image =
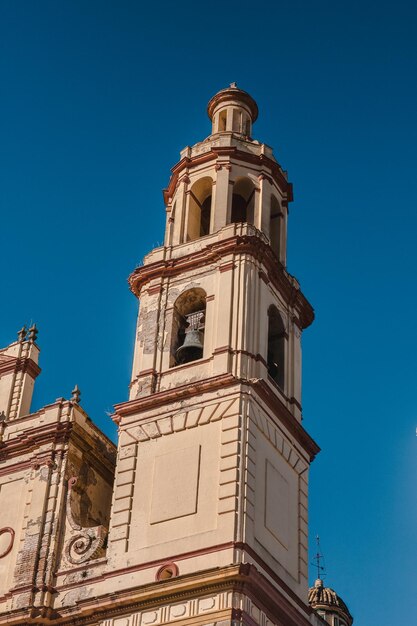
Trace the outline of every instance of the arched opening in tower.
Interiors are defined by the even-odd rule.
[[[218,132],[222,132],[226,131],[227,119],[227,110],[224,110],[219,113],[218,118]]]
[[[268,374],[282,390],[284,390],[285,378],[285,342],[286,336],[285,327],[281,316],[277,308],[272,304],[268,310],[268,345],[267,360]]]
[[[231,223],[236,223],[245,222],[253,224],[254,220],[255,188],[255,186],[249,178],[246,177],[237,179],[233,187],[231,218]]]
[[[211,210],[212,198],[212,186],[213,182],[210,177],[203,177],[195,182],[191,187],[190,194],[187,229],[187,241],[192,241],[197,239],[210,233]]]
[[[279,203],[277,199],[274,195],[271,195],[270,212],[270,244],[277,257],[280,259],[281,231],[281,224],[282,216],[280,207]]]
[[[171,367],[197,360],[203,357],[204,349],[204,337],[206,306],[206,292],[200,288],[193,288],[182,293],[175,302],[172,328],[171,335]]]

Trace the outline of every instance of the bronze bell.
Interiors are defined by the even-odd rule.
[[[186,321],[188,325],[185,331],[185,336],[183,344],[176,350],[176,360],[178,364],[184,364],[199,359],[203,356],[204,338],[204,334],[202,330],[204,327],[203,321],[204,317],[204,310],[186,315]]]

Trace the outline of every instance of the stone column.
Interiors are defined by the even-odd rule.
[[[230,215],[229,202],[231,206],[231,195],[229,192],[229,182],[231,166],[230,163],[217,163],[216,168],[217,175],[214,190],[212,217],[212,232],[216,232],[225,226],[230,220]]]
[[[272,186],[272,182],[270,177],[263,174],[259,175],[260,195],[260,200],[259,205],[260,205],[258,218],[255,224],[269,239],[270,237],[270,209]]]

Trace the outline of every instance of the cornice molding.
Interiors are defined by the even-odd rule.
[[[281,421],[296,440],[309,455],[310,462],[314,461],[315,456],[320,452],[320,448],[317,443],[313,440],[307,432],[280,400],[267,382],[262,379],[255,379],[257,380],[247,382],[252,386],[259,396],[271,410],[274,414],[278,416]]]
[[[64,444],[68,442],[73,426],[73,422],[54,422],[54,423],[43,425],[38,425],[30,429],[23,431],[12,439],[4,441],[0,444],[0,461],[7,461],[21,455],[33,454],[35,450],[47,444]],[[8,468],[3,468],[4,472]],[[32,461],[36,461],[35,457]]]
[[[0,362],[0,377],[1,377],[10,373],[16,373],[20,372],[27,373],[34,379],[38,376],[41,371],[41,369],[37,363],[30,358],[12,357],[8,357],[7,361]]]
[[[144,611],[148,611],[173,604],[228,591],[245,596],[267,615],[273,624],[286,624],[286,626],[312,626],[308,618],[314,611],[288,588],[286,584],[274,575],[273,578],[281,589],[273,585],[257,568],[254,564],[245,563],[190,574],[148,584],[78,600],[76,608],[72,606],[52,613],[48,617],[63,626],[80,626],[90,623],[94,614],[94,623],[108,624],[110,620]],[[9,612],[8,623],[18,625],[23,616],[28,616],[27,611],[20,610]],[[245,618],[245,623],[251,624],[250,616],[246,613],[245,608],[236,610],[231,604],[228,608],[236,618],[237,612]],[[234,544],[239,551],[247,548],[244,544]]]
[[[222,375],[183,385],[168,390],[155,393],[141,398],[135,399],[115,405],[115,414],[112,418],[118,423],[122,417],[144,412],[144,411],[158,407],[170,403],[196,396],[206,392],[211,392],[216,390],[234,385],[238,380],[231,374],[224,374]]]
[[[293,320],[303,329],[307,328],[314,320],[314,310],[299,288],[297,280],[289,274],[278,260],[270,247],[258,235],[236,235],[225,240],[209,244],[201,250],[173,259],[159,261],[138,267],[132,273],[129,278],[130,289],[139,298],[142,288],[152,280],[170,277],[218,262],[224,257],[231,254],[238,255],[247,254],[263,264],[268,279],[285,298],[289,306],[295,309],[299,315]]]
[[[241,386],[245,386],[253,389],[273,413],[278,416],[282,424],[306,452],[312,462],[320,450],[319,446],[308,434],[303,427],[285,406],[267,382],[261,379],[239,379],[230,374],[219,376],[188,384],[141,398],[131,400],[114,406],[116,411],[113,420],[120,424],[123,417],[143,413],[149,410],[165,405],[195,397],[204,393],[216,391],[221,388],[236,386],[236,391],[242,391]],[[144,439],[151,438],[149,428]],[[155,425],[154,432],[159,434],[159,428]],[[183,406],[182,412],[189,410]],[[156,433],[154,437],[161,436]],[[155,418],[151,423],[160,418]]]
[[[272,177],[277,183],[279,187],[287,197],[287,202],[293,201],[293,189],[292,184],[286,178],[280,165],[274,160],[263,154],[258,155],[240,150],[234,146],[214,146],[208,151],[193,157],[185,157],[178,162],[171,170],[172,174],[168,186],[163,192],[165,204],[169,204],[169,199],[172,198],[183,173],[189,174],[189,168],[204,164],[211,161],[215,161],[220,157],[227,156],[238,160],[245,163],[266,167],[270,170]]]
[[[239,404],[238,397],[234,397],[225,399],[186,408],[185,407],[175,412],[171,415],[165,415],[140,424],[133,424],[128,426],[125,431],[132,439],[136,443],[158,438],[164,435],[169,435],[173,433],[203,425],[239,414]]]

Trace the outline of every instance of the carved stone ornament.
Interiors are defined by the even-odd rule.
[[[15,534],[15,531],[10,527],[5,527],[0,529],[0,537],[3,535],[8,534],[9,536],[9,540],[5,548],[2,548],[4,549],[0,551],[0,559],[6,556],[11,550],[13,546]]]
[[[107,529],[102,525],[89,528],[84,528],[79,524],[75,520],[72,513],[71,502],[71,495],[72,489],[78,478],[74,476],[68,480],[68,488],[66,506],[66,512],[68,521],[73,531],[70,538],[67,542],[65,548],[65,556],[70,563],[76,565],[98,557],[103,546],[107,535]]]

